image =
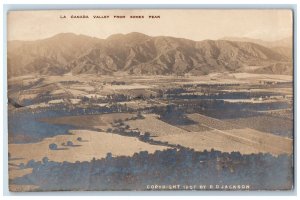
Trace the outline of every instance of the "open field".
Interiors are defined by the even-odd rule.
[[[137,121],[128,122],[131,128],[136,128],[143,132],[149,132],[155,141],[156,140],[166,142],[177,145],[178,144],[186,147],[193,148],[198,151],[202,151],[206,149],[214,149],[226,152],[238,151],[244,154],[259,153],[269,153],[277,155],[286,153],[287,154],[291,154],[293,149],[292,147],[293,141],[287,138],[278,136],[271,134],[262,132],[247,128],[243,128],[233,124],[199,114],[192,114],[188,117],[199,124],[199,126],[191,125],[191,129],[189,129],[189,125],[184,126],[184,130],[171,125],[160,120],[156,117],[152,115],[145,115],[145,119]]]
[[[275,153],[288,153],[288,154],[292,153],[292,147],[293,143],[292,140],[285,137],[276,136],[276,135],[265,132],[258,131],[254,129],[249,128],[245,128],[240,124],[233,120],[224,121],[198,114],[192,114],[188,116],[189,118],[203,126],[211,129],[212,130],[217,130],[220,134],[224,134],[228,137],[231,137],[246,145],[248,140],[250,145],[254,145],[256,149],[266,149],[262,151],[268,151]],[[240,118],[245,120],[246,122],[248,118]],[[288,125],[285,125],[291,128],[292,124]],[[274,148],[273,144],[276,144],[276,147]],[[228,144],[225,141],[224,144]],[[255,124],[254,122],[251,123]],[[268,122],[263,122],[266,123]]]
[[[162,150],[166,148],[155,145],[150,145],[140,141],[136,138],[131,137],[127,137],[109,133],[84,130],[73,130],[70,135],[61,135],[46,139],[38,143],[18,144],[10,144],[9,147],[12,158],[9,163],[13,164],[26,163],[31,160],[41,161],[43,157],[48,157],[50,160],[59,162],[68,161],[66,162],[88,161],[94,158],[94,157],[98,159],[106,157],[107,153],[111,152],[113,156],[130,156],[137,152],[144,151],[153,152],[156,150]],[[58,145],[58,150],[49,150],[49,144],[54,143]],[[74,144],[71,146],[65,146],[61,144],[66,143],[70,141]],[[78,136],[82,138],[82,141],[77,141]]]
[[[224,152],[239,152],[243,154],[262,153],[270,153],[275,155],[286,154],[291,154],[293,150],[292,146],[293,142],[291,139],[283,138],[277,138],[272,135],[259,132],[249,129],[240,129],[236,130],[231,130],[230,133],[225,131],[215,130],[199,132],[189,132],[183,135],[170,135],[160,136],[153,139],[177,145],[178,144],[187,147],[195,149],[197,151],[202,151],[210,149],[218,150]]]
[[[198,123],[203,126],[213,129],[222,130],[227,130],[236,129],[240,128],[240,127],[232,123],[228,123],[221,120],[216,119],[214,118],[199,114],[187,114],[188,118]]]
[[[284,135],[282,136],[292,137],[293,133],[293,122],[291,119],[273,116],[253,116],[255,117],[250,117],[235,119],[229,119],[225,121],[238,125],[242,127],[246,127],[264,132],[271,133],[278,133],[278,135]]]
[[[131,121],[126,122],[130,127],[134,129],[136,128],[140,130],[142,132],[148,132],[153,136],[169,135],[184,134],[188,132],[175,126],[173,126],[169,124],[158,119],[158,116],[154,115],[144,115],[146,119]]]
[[[18,144],[9,144],[9,151],[11,155],[11,159],[9,161],[9,173],[10,179],[23,176],[31,173],[31,168],[19,169],[18,166],[22,163],[26,164],[29,160],[41,161],[46,156],[50,161],[61,162],[69,162],[74,163],[78,161],[82,162],[92,160],[93,158],[98,159],[105,158],[108,153],[111,153],[113,157],[120,156],[130,156],[141,151],[148,151],[150,154],[157,150],[163,150],[168,148],[166,147],[155,145],[151,145],[140,141],[136,138],[130,137],[126,137],[110,133],[82,130],[73,130],[70,135],[61,135],[46,139],[38,143]],[[49,145],[53,143],[58,145],[58,150],[50,150]],[[63,145],[61,144],[66,143],[70,141],[74,144],[70,146]],[[77,141],[77,137],[81,137],[83,141]]]

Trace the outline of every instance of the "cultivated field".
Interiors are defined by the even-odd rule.
[[[127,113],[110,113],[112,114],[93,115],[89,115],[69,116],[62,117],[46,118],[40,119],[40,121],[55,124],[70,125],[75,127],[88,128],[90,129],[95,128],[101,128],[105,130],[110,127],[111,127],[111,123],[112,123],[119,120],[123,120],[131,118],[136,115],[128,113]]]
[[[244,128],[234,124],[198,114],[191,114],[187,116],[198,124],[181,126],[183,129],[173,126],[158,119],[152,115],[145,115],[145,119],[134,121],[129,121],[128,123],[131,128],[136,128],[141,131],[150,133],[154,140],[166,142],[177,145],[177,144],[194,149],[198,151],[202,151],[206,149],[214,149],[226,152],[238,151],[244,154],[259,153],[269,153],[277,155],[286,153],[287,154],[291,154],[293,149],[292,147],[293,141],[288,138],[282,137],[248,128]]]
[[[277,131],[278,135],[281,135],[287,137],[292,137],[293,131],[293,122],[291,119],[285,118],[281,118],[274,116],[253,116],[255,117],[250,117],[235,119],[230,119],[226,120],[226,121],[237,125],[243,127],[245,127],[269,133],[276,133]]]
[[[158,116],[150,114],[151,115],[144,115],[145,119],[125,122],[133,129],[137,129],[145,133],[145,132],[149,132],[151,135],[152,136],[158,136],[169,135],[184,134],[188,132],[184,130],[175,126],[173,126],[169,124],[158,119]]]

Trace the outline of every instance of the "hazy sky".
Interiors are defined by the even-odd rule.
[[[292,12],[289,10],[277,10],[273,9],[265,10],[221,10],[187,9],[185,10],[96,10],[74,11],[70,10],[52,11],[11,11],[8,15],[7,32],[8,40],[35,40],[50,37],[56,34],[64,32],[69,32],[102,38],[106,38],[112,34],[119,33],[140,32],[152,36],[159,36],[161,35],[185,38],[194,40],[213,39],[217,39],[228,36],[237,37],[248,37],[266,40],[275,40],[291,36],[292,34]],[[90,19],[70,19],[71,15],[88,15]],[[145,19],[130,19],[130,15],[143,15]],[[102,16],[111,16],[107,19],[94,19],[93,15]],[[113,15],[126,15],[126,19],[115,19]],[[161,19],[149,19],[148,15],[159,15]],[[64,19],[59,17],[64,16],[68,17]]]

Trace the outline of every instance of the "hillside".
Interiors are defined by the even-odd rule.
[[[221,39],[223,40],[234,41],[246,42],[250,42],[254,43],[270,48],[278,53],[282,54],[291,59],[292,58],[293,48],[293,38],[291,37],[284,38],[279,40],[271,41],[266,41],[258,39],[249,38],[243,37],[225,37]]]

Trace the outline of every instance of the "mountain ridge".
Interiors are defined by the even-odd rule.
[[[293,50],[293,39],[291,35],[290,37],[286,37],[278,40],[270,41],[265,41],[260,39],[256,39],[244,37],[224,37],[220,39],[222,40],[237,41],[250,42],[262,45],[263,46],[270,48],[277,52],[286,56],[289,58],[292,58]]]
[[[34,72],[38,74],[51,75],[59,75],[71,72],[74,74],[112,74],[119,71],[123,71],[129,74],[156,75],[186,74],[187,73],[196,75],[207,74],[213,72],[241,72],[260,73],[267,72],[269,73],[292,74],[292,61],[290,57],[271,48],[255,43],[251,42],[224,40],[211,40],[195,41],[187,39],[164,36],[157,36],[153,37],[136,32],[125,34],[115,34],[103,39],[70,33],[61,33],[49,38],[35,41],[8,41],[8,76],[11,77],[30,73]]]

